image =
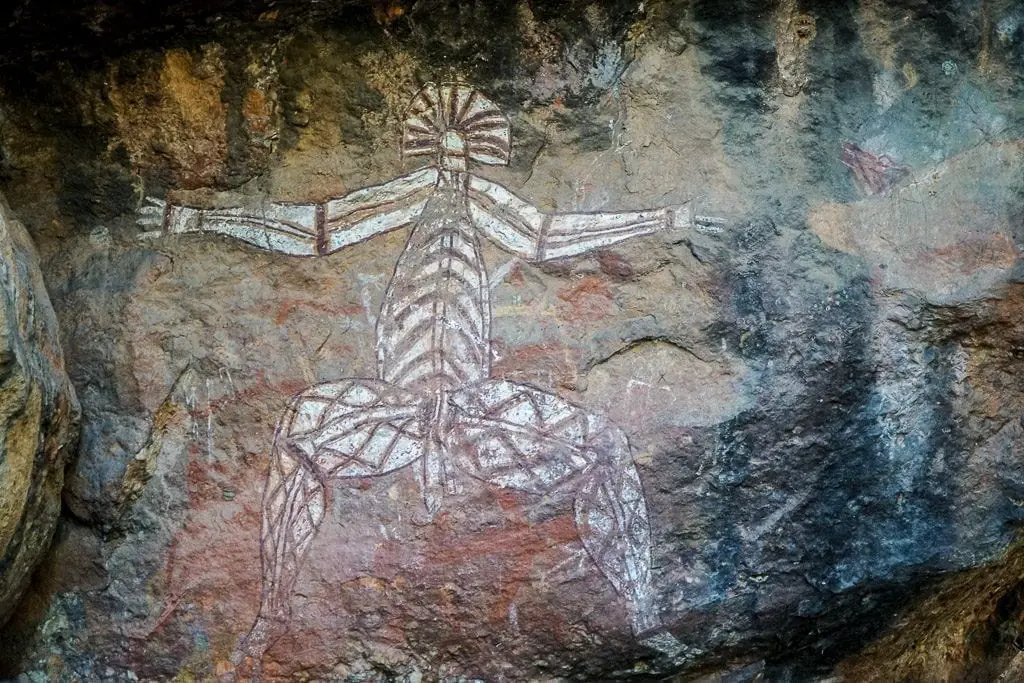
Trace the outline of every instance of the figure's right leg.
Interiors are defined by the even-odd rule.
[[[240,649],[242,653],[258,659],[264,653],[274,626],[285,621],[289,612],[289,600],[302,560],[309,548],[325,513],[325,495],[324,482],[319,479],[308,462],[281,440],[274,444],[272,464],[266,481],[262,504],[261,535],[260,539],[262,576],[261,603],[257,619]]]
[[[287,619],[291,594],[303,560],[325,515],[325,488],[329,480],[383,475],[411,464],[423,455],[425,437],[422,398],[378,380],[353,379],[316,385],[295,397],[283,416],[276,435],[262,503],[261,548],[262,585],[260,610],[255,623],[235,654],[236,664],[248,655],[258,661],[266,649],[274,626]]]
[[[285,596],[289,595],[294,584],[298,568],[324,515],[325,494],[324,483],[318,480],[313,470],[294,449],[289,449],[287,444],[278,443],[275,447],[274,459],[267,479],[262,506],[261,561],[266,582],[263,591],[264,612],[270,615],[287,613]]]

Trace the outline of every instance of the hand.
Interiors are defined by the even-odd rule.
[[[169,205],[163,200],[153,197],[146,197],[136,214],[136,224],[145,231],[140,234],[140,238],[147,239],[172,234],[198,231],[200,211],[194,208]]]
[[[671,208],[674,214],[673,226],[678,227],[689,227],[702,234],[721,234],[728,221],[724,218],[697,214],[697,200],[692,200],[680,206]]]
[[[136,213],[136,224],[145,231],[140,234],[141,238],[146,239],[163,235],[167,204],[162,200],[152,197],[146,197]]]

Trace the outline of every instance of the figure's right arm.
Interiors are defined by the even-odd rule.
[[[319,203],[296,203],[268,202],[255,206],[230,209],[203,209],[169,204],[150,197],[139,211],[138,224],[155,230],[146,235],[157,235],[196,232],[212,232],[232,236],[260,248],[287,254],[307,256],[328,254],[379,234],[403,227],[413,222],[422,210],[437,181],[437,168],[428,167],[402,176],[386,183],[357,190],[342,197]]]
[[[294,255],[310,256],[317,254],[317,204],[270,203],[233,209],[205,209],[169,204],[154,198],[148,198],[139,212],[138,223],[153,230],[142,235],[146,237],[197,232],[213,232],[234,237],[265,250]]]

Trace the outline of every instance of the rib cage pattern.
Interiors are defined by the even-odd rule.
[[[489,289],[478,239],[469,220],[462,197],[453,190],[440,189],[426,208],[396,266],[378,319],[378,372],[381,379],[407,390],[435,393],[442,390],[453,390],[488,377],[490,370],[490,326]]]

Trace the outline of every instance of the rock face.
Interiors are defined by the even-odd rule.
[[[1024,420],[1024,271],[1020,260],[1024,211],[1024,17],[1013,3],[834,2],[656,3],[377,3],[328,9],[290,1],[249,14],[230,3],[167,3],[165,13],[80,8],[99,41],[46,49],[37,38],[2,60],[2,186],[37,241],[83,412],[81,443],[56,544],[0,641],[0,675],[92,680],[245,679],[260,671],[264,680],[598,680],[729,675],[728,680],[812,680],[816,677],[938,679],[1014,670],[1019,627]],[[431,117],[407,125],[408,104],[426,82],[470,84],[481,98],[437,92],[418,111],[440,106],[453,137],[440,136]],[[463,148],[473,176],[433,190],[430,166],[452,166]],[[422,351],[447,361],[418,376]],[[472,229],[430,240],[446,220]],[[950,656],[920,656],[921,642]]]
[[[79,408],[64,368],[57,323],[39,268],[37,255],[28,235],[0,197],[0,277],[2,281],[0,316],[2,372],[0,387],[0,432],[3,436],[0,451],[0,623],[7,620],[27,586],[33,570],[48,551],[60,513],[64,472],[76,444]]]

